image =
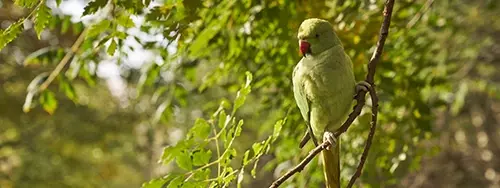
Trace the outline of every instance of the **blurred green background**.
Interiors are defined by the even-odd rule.
[[[357,80],[364,79],[368,61],[374,49],[382,19],[383,1],[367,0],[300,1],[278,0],[93,0],[5,0],[0,2],[0,176],[0,187],[183,187],[268,187],[271,182],[306,156],[312,145],[300,150],[297,145],[306,128],[293,99],[291,89],[291,76],[294,65],[300,58],[296,36],[298,26],[305,18],[316,17],[330,20],[353,61]],[[380,100],[378,128],[365,168],[355,187],[500,187],[500,78],[499,74],[500,54],[500,2],[495,0],[398,0],[395,4],[389,35],[375,77]],[[371,103],[368,99],[368,105],[342,139],[342,179],[345,184],[354,172],[368,133]],[[44,93],[27,91],[28,84],[40,74],[53,71],[75,43],[74,55]],[[323,176],[315,159],[304,171],[288,180],[282,187],[322,187]],[[24,114],[22,105],[34,93],[30,111]],[[81,45],[76,41],[79,36],[84,37]]]

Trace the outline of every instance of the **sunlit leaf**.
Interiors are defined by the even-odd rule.
[[[77,101],[77,94],[73,85],[65,76],[60,75],[59,78],[59,90],[65,94],[69,99],[76,103]]]
[[[191,154],[186,151],[183,151],[179,153],[179,154],[176,158],[176,162],[179,167],[185,170],[191,170],[193,166],[193,163],[190,155]]]
[[[47,113],[52,114],[54,113],[57,108],[58,104],[58,102],[53,92],[49,90],[46,90],[42,92],[40,97],[39,100],[42,107]]]
[[[38,0],[15,0],[14,3],[19,6],[20,6],[27,8],[31,8],[38,4],[37,3],[41,2]]]
[[[92,25],[87,34],[87,38],[96,36],[101,34],[106,31],[109,27],[111,23],[109,20],[105,19],[96,24]]]
[[[49,22],[51,18],[51,9],[49,8],[44,4],[41,4],[35,11],[35,15],[34,19],[35,27],[34,27],[37,34],[38,39],[40,39],[40,35]]]
[[[181,187],[182,183],[183,185],[183,180],[182,176],[179,176],[175,178],[171,181],[170,182],[167,187],[168,188],[177,188]]]
[[[111,56],[113,56],[116,50],[117,46],[117,45],[116,41],[113,39],[112,38],[109,47],[108,45],[107,53]]]
[[[122,26],[126,28],[130,28],[135,26],[134,22],[133,21],[130,17],[130,15],[124,14],[120,15],[117,19],[117,23]]]
[[[94,0],[90,2],[89,2],[85,8],[84,9],[83,16],[93,14],[98,11],[98,10],[103,8],[108,2],[108,0]]]
[[[0,50],[17,37],[23,30],[24,29],[23,24],[24,20],[22,19],[10,25],[7,29],[3,30],[0,30]]]
[[[188,134],[191,138],[192,137],[203,139],[207,138],[211,131],[211,127],[206,120],[202,119],[203,118],[198,118],[195,122],[194,126],[191,129]]]
[[[201,166],[207,164],[210,160],[212,155],[212,151],[210,150],[201,150],[199,151],[195,151],[192,156],[193,158],[192,164],[195,166]]]

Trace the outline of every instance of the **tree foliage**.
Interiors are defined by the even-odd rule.
[[[9,120],[0,139],[0,156],[22,161],[4,173],[7,178],[0,180],[6,185],[39,186],[125,186],[130,176],[137,186],[150,187],[266,187],[275,178],[300,161],[313,146],[309,145],[301,151],[297,145],[306,128],[293,99],[290,80],[293,67],[299,59],[296,31],[301,21],[312,16],[330,20],[354,64],[356,78],[361,81],[366,73],[366,65],[374,48],[382,19],[383,2],[348,0],[303,2],[299,1],[163,0],[87,0],[78,18],[56,13],[67,1],[14,0],[3,4],[4,9],[25,11],[13,20],[2,21],[0,33],[0,61],[7,63],[0,68],[16,72],[0,71],[4,100],[17,101],[6,105],[13,109],[24,109],[28,114],[1,112],[1,118],[22,117],[16,120]],[[500,24],[483,20],[478,14],[498,15],[500,11],[496,2],[428,1],[397,1],[387,43],[374,80],[380,100],[379,125],[371,151],[358,185],[365,187],[400,186],[404,177],[421,170],[421,160],[440,152],[439,144],[426,144],[440,137],[443,130],[437,126],[441,115],[459,117],[467,105],[467,97],[475,90],[498,100],[498,83],[490,81],[497,70],[490,64],[478,60],[482,49],[493,46],[494,35],[480,36],[477,32],[499,32]],[[355,169],[368,132],[370,114],[364,112],[342,137],[342,181],[346,182]],[[313,162],[300,174],[285,183],[297,187],[319,187],[323,181],[318,162]],[[127,85],[121,91],[105,92],[109,75],[98,75],[104,65],[113,65],[118,73],[114,83]],[[29,125],[31,121],[40,136],[25,130]],[[98,168],[101,177],[95,178],[93,169],[85,169],[87,165]],[[467,74],[473,69],[481,69],[475,77]],[[2,144],[11,142],[21,144],[12,146]],[[72,169],[81,169],[61,177]],[[41,108],[52,115],[41,114]],[[27,86],[31,79],[34,87]],[[51,134],[57,141],[50,141]]]

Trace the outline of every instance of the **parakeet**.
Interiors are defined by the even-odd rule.
[[[326,132],[332,138],[335,131],[340,127],[350,111],[353,101],[353,97],[355,93],[356,83],[353,71],[353,66],[349,57],[345,52],[342,43],[334,31],[332,26],[328,21],[315,18],[311,18],[302,22],[298,31],[298,36],[300,52],[304,55],[294,69],[293,74],[293,91],[296,102],[305,121],[311,127],[316,140],[323,140]],[[340,163],[339,159],[340,143],[335,140],[332,146],[327,150],[322,150],[322,158],[323,162],[325,179],[327,188],[335,188],[340,187]]]

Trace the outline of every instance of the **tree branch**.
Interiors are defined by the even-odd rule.
[[[368,155],[369,150],[371,146],[373,138],[375,133],[377,121],[378,111],[378,97],[374,88],[370,86],[369,91],[372,102],[372,116],[370,130],[365,146],[364,150],[360,159],[360,161],[356,170],[356,171],[351,178],[347,186],[349,188],[353,186],[356,180],[361,174],[363,168]]]
[[[356,171],[354,175],[351,178],[347,187],[352,187],[357,179],[361,174],[363,167],[368,155],[369,149],[370,149],[375,132],[378,113],[378,98],[375,90],[374,77],[377,63],[379,62],[387,36],[388,36],[394,2],[394,0],[387,0],[384,7],[383,14],[384,19],[383,20],[376,48],[368,64],[368,72],[365,81],[371,85],[368,89],[372,102],[372,117],[370,130],[365,147]],[[330,145],[329,142],[324,142],[309,152],[308,156],[297,165],[279,178],[271,184],[270,188],[276,188],[293,175],[303,170],[308,163],[318,154],[324,149]],[[357,103],[349,115],[347,120],[342,125],[334,134],[337,138],[342,134],[347,131],[350,126],[360,113],[365,103],[365,98],[367,91],[361,90],[356,95]]]
[[[88,29],[91,27],[86,27],[82,32],[75,42],[71,47],[70,52],[69,50],[55,68],[50,74],[48,78],[40,85],[39,90],[40,92],[46,89],[51,83],[59,74],[63,69],[65,66],[73,56],[73,54],[77,52],[84,40]]]
[[[309,152],[305,159],[304,159],[296,166],[292,169],[287,172],[275,181],[273,182],[269,188],[276,188],[289,178],[294,174],[302,171],[309,162],[318,154],[323,150],[327,148],[331,144],[328,142],[323,142],[315,148]]]

